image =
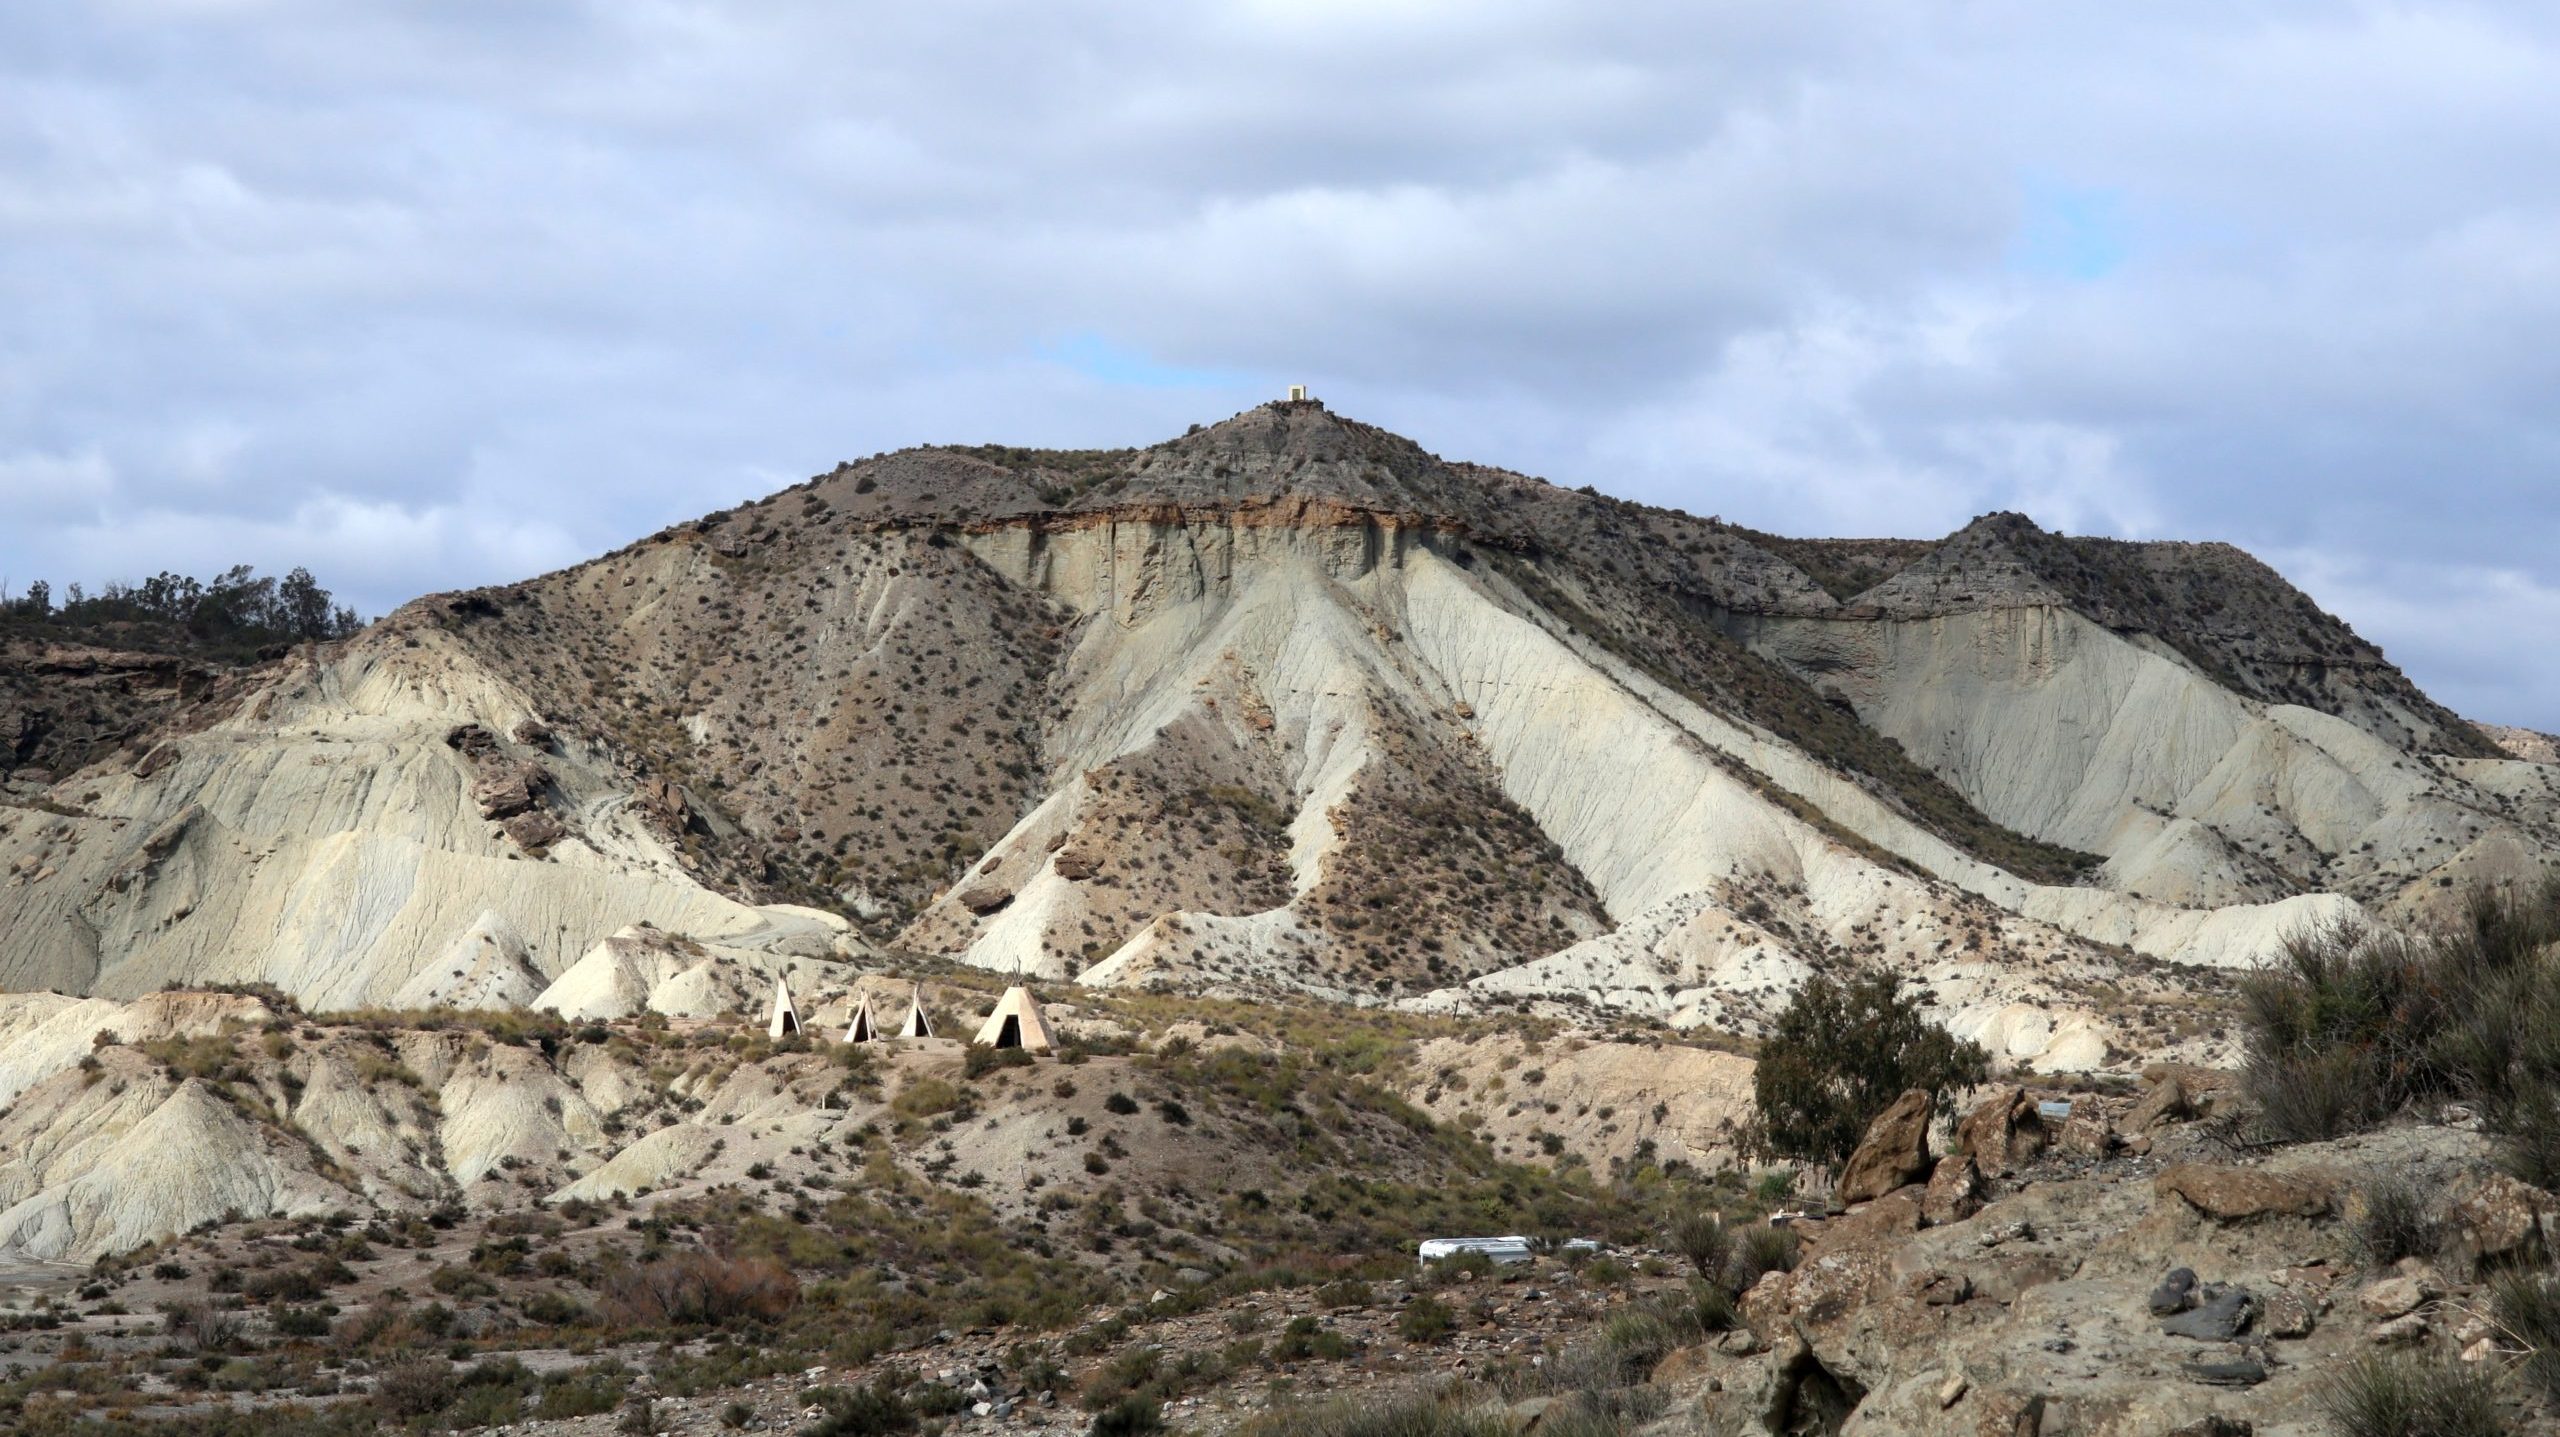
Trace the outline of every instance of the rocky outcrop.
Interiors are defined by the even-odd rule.
[[[1928,1134],[1934,1106],[1930,1093],[1915,1089],[1904,1093],[1872,1121],[1842,1170],[1834,1190],[1838,1201],[1854,1204],[1874,1200],[1911,1184],[1927,1181],[1931,1169]]]
[[[1929,1223],[1941,1225],[1966,1220],[1981,1209],[1990,1190],[1972,1156],[1960,1155],[1940,1159],[1930,1173],[1922,1200],[1922,1214]]]
[[[1955,1137],[1956,1150],[1969,1156],[1979,1171],[1988,1176],[2006,1176],[2024,1167],[2044,1151],[2049,1141],[2046,1127],[2037,1110],[2036,1103],[2023,1088],[2013,1086],[2000,1089],[1975,1107],[1959,1125]]]
[[[2521,1261],[2544,1255],[2550,1250],[2548,1229],[2552,1214],[2560,1209],[2551,1195],[2496,1170],[2483,1170],[2462,1174],[2445,1195],[2445,1218],[2452,1250],[2461,1259],[2475,1266]]]
[[[2154,1189],[2163,1200],[2174,1198],[2215,1222],[2232,1223],[2279,1217],[2312,1218],[2327,1216],[2334,1206],[2334,1184],[2319,1176],[2202,1164],[2181,1164],[2162,1170],[2154,1180]]]

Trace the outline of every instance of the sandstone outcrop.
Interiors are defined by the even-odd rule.
[[[2048,1132],[2034,1101],[2024,1089],[2012,1086],[2001,1089],[1979,1104],[1960,1122],[1955,1135],[1956,1150],[1969,1156],[1982,1174],[1994,1176],[2010,1174],[2034,1160],[2048,1146]]]
[[[2334,1201],[2334,1186],[2319,1176],[2201,1164],[2183,1164],[2162,1170],[2153,1183],[2160,1198],[2181,1200],[2193,1210],[2217,1222],[2244,1222],[2273,1217],[2318,1218],[2330,1214]]]
[[[1929,1178],[1931,1163],[1927,1134],[1934,1108],[1929,1092],[1917,1089],[1905,1092],[1873,1120],[1842,1169],[1834,1194],[1843,1203],[1865,1203]]]

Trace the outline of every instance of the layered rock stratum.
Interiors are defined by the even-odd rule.
[[[2547,739],[2465,723],[2271,570],[2229,546],[2074,539],[1994,514],[1939,542],[1792,540],[1440,457],[1300,401],[1269,405],[1145,450],[928,448],[883,455],[525,583],[421,599],[358,635],[219,682],[64,654],[18,664],[10,691],[44,703],[38,661],[102,694],[40,754],[22,743],[0,807],[0,988],[130,1000],[171,985],[271,984],[312,1010],[544,1004],[597,1017],[734,1000],[697,969],[928,953],[1049,981],[1653,1020],[1752,1034],[1809,973],[1883,964],[1909,976],[1948,1025],[2026,1066],[2087,1070],[2217,1043],[2193,999],[2304,924],[2418,919],[2469,886],[2537,875],[2560,845],[2560,779]]]

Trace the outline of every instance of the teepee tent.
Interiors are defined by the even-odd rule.
[[[878,1041],[881,1037],[872,1002],[867,993],[859,996],[843,1040],[850,1045]]]
[[[805,1029],[786,981],[777,977],[768,1028],[768,1036],[775,1039],[801,1034]]]
[[[920,984],[914,989],[909,1010],[896,1036],[903,1039],[928,1038],[934,1036],[922,1002]]]
[[[1036,1001],[1025,986],[1013,986],[1008,988],[973,1040],[976,1044],[998,1049],[1019,1048],[1031,1051],[1045,1051],[1055,1048],[1053,1036]]]

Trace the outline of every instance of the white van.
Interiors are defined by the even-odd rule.
[[[1524,1236],[1428,1239],[1419,1244],[1417,1265],[1426,1266],[1437,1261],[1470,1253],[1481,1253],[1498,1266],[1525,1264],[1533,1260],[1531,1241]]]

